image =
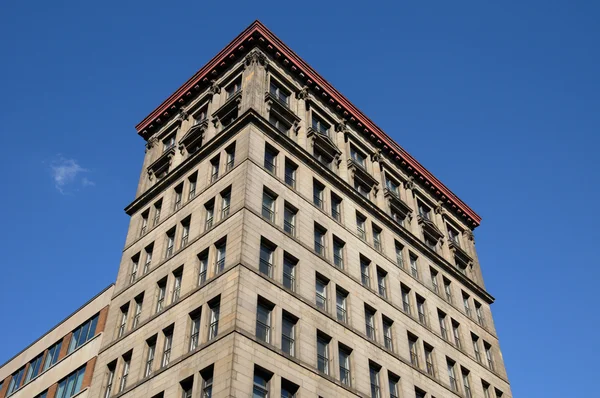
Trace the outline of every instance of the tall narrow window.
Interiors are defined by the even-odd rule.
[[[334,237],[333,240],[333,257],[335,266],[340,269],[344,269],[344,249],[345,243],[336,237]]]
[[[399,268],[405,269],[403,252],[404,247],[399,243],[396,240],[395,245],[396,262]]]
[[[151,266],[153,254],[153,243],[145,248],[145,254],[146,260],[144,264],[144,269],[143,271],[144,275],[148,272]]]
[[[347,386],[351,386],[351,363],[350,365],[351,350],[345,346],[339,345],[339,363],[340,379],[341,383]]]
[[[171,303],[177,302],[179,300],[181,292],[182,278],[183,271],[184,270],[180,269],[174,272],[173,288],[171,300]]]
[[[444,290],[445,296],[447,301],[450,303],[452,303],[453,299],[452,301],[451,283],[449,280],[444,277],[443,276]]]
[[[410,254],[409,259],[410,257],[411,275],[416,279],[420,278],[419,277],[418,268],[418,261],[416,256],[412,254]]]
[[[299,386],[287,380],[282,378],[281,383],[281,397],[284,398],[295,398],[297,393],[299,389]]]
[[[285,182],[290,188],[295,189],[296,187],[296,182],[297,166],[288,159],[286,157],[285,162]]]
[[[336,293],[336,309],[337,317],[338,321],[346,323],[348,322],[347,309],[347,301],[348,293],[337,286]]]
[[[161,199],[154,204],[154,211],[153,226],[156,226],[160,222],[162,205],[162,199]]]
[[[193,390],[193,376],[192,376],[187,379],[183,381],[180,383],[182,395],[182,398],[192,398]]]
[[[267,144],[265,147],[264,164],[265,169],[271,173],[276,175],[276,167],[277,157],[278,153],[276,149]]]
[[[127,304],[123,306],[122,305],[121,310],[120,324],[117,335],[118,338],[122,337],[126,330],[128,315],[129,308],[129,304]]]
[[[482,387],[484,394],[483,393],[484,398],[491,398],[490,388],[490,384],[482,380]]]
[[[208,249],[206,249],[206,250],[199,254],[198,257],[199,268],[198,269],[198,285],[201,285],[205,283],[207,278],[208,266]]]
[[[229,187],[221,193],[221,219],[223,219],[229,216],[230,212],[231,198],[231,187]]]
[[[161,367],[163,367],[167,366],[170,362],[171,354],[173,339],[173,330],[174,329],[170,328],[169,329],[164,331],[164,342],[163,353],[161,363]]]
[[[173,255],[174,251],[175,239],[175,235],[176,231],[175,228],[173,228],[167,232],[166,237],[166,249],[165,258],[169,258]]]
[[[153,336],[151,339],[147,340],[147,352],[145,365],[144,370],[144,377],[148,377],[152,372],[153,368],[153,364],[155,356],[156,348],[156,336]]]
[[[236,149],[235,142],[232,144],[225,150],[226,154],[226,172],[232,170],[235,162],[235,147]]]
[[[381,252],[383,250],[382,243],[382,237],[381,239],[382,232],[381,228],[378,227],[374,225],[372,225],[373,235],[373,241],[374,247],[377,251]]]
[[[479,347],[479,337],[476,335],[472,333],[471,332],[472,343],[474,354],[477,361],[477,362],[481,363],[482,362],[481,353]]]
[[[272,277],[273,263],[275,251],[275,247],[271,243],[266,241],[267,240],[262,239],[260,247],[260,251],[259,272],[269,277]]]
[[[386,298],[387,298],[387,291],[386,287],[387,273],[381,269],[379,267],[377,270],[377,274],[378,292],[381,297]]]
[[[291,356],[295,356],[295,331],[296,327],[297,319],[291,315],[284,312],[282,318],[282,339],[281,343],[282,345],[282,351]]]
[[[431,209],[426,205],[419,201],[418,202],[418,209],[419,217],[420,215],[423,219],[431,221]]]
[[[385,347],[389,350],[392,351],[394,350],[393,339],[393,335],[392,330],[393,326],[393,322],[391,319],[384,317],[383,320],[383,325],[384,343]]]
[[[317,360],[318,370],[325,374],[329,374],[329,346],[330,338],[322,333],[318,332],[317,335]]]
[[[209,336],[209,340],[213,339],[217,336],[218,332],[218,327],[220,312],[220,301],[216,300],[209,304],[210,310],[210,315]]]
[[[132,261],[130,278],[129,281],[130,284],[134,283],[137,277],[138,270],[139,264],[139,253],[132,257],[131,261]]]
[[[375,341],[376,340],[375,321],[375,310],[365,305],[365,316],[366,334],[368,338]]]
[[[417,294],[416,299],[417,306],[418,318],[420,323],[426,326],[427,324],[427,320],[425,304],[425,299]]]
[[[226,253],[226,243],[227,242],[223,241],[221,242],[216,244],[216,252],[215,267],[215,271],[217,274],[222,272],[223,271],[225,267]]]
[[[142,218],[140,234],[140,237],[145,235],[148,229],[148,224],[149,210],[144,211],[141,216]]]
[[[200,372],[202,379],[202,387],[201,398],[212,398],[213,373],[213,365],[205,369]]]
[[[440,332],[442,336],[443,339],[448,340],[448,335],[446,323],[446,314],[439,310],[438,311],[438,317],[440,328]]]
[[[426,392],[422,390],[417,387],[415,387],[415,397],[418,398],[426,398],[427,393]]]
[[[405,313],[410,315],[411,313],[410,293],[410,289],[404,285],[402,283],[401,286],[401,292],[403,307],[403,309]]]
[[[418,343],[418,338],[415,336],[409,333],[408,336],[408,340],[410,356],[411,364],[415,367],[419,367]]]
[[[447,224],[448,235],[450,242],[451,242],[457,246],[460,247],[459,238],[459,234],[457,230],[452,227],[448,225]]]
[[[209,230],[213,226],[214,220],[214,199],[212,199],[204,205],[205,207],[206,213],[205,226],[205,230]]]
[[[389,388],[390,398],[399,398],[399,389],[398,385],[400,381],[400,380],[399,376],[397,376],[389,372],[388,371],[388,376]]]
[[[361,256],[360,258],[361,280],[362,285],[368,288],[370,287],[370,274],[369,270],[370,266],[370,260],[367,259]]]
[[[471,317],[471,310],[470,306],[469,301],[470,296],[466,293],[463,290],[462,294],[464,311],[468,317]]]
[[[458,386],[456,378],[455,369],[455,362],[449,359],[447,359],[447,368],[449,380],[450,388],[454,391],[458,392]]]
[[[255,367],[254,371],[253,386],[253,393],[252,398],[269,398],[269,382],[272,375],[268,373],[262,369]]]
[[[256,337],[260,340],[270,344],[271,340],[271,318],[273,305],[263,300],[259,296],[259,300],[257,304],[256,325]]]
[[[438,273],[435,269],[431,268],[430,269],[430,273],[432,285],[433,289],[436,294],[438,294],[440,293],[439,289],[438,278]]]
[[[183,183],[179,184],[174,190],[175,195],[174,202],[174,211],[176,211],[180,209],[182,205],[183,189]]]
[[[157,298],[156,313],[162,311],[165,305],[166,287],[166,281],[167,283],[166,276],[165,278],[157,283],[158,296]]]
[[[316,303],[317,307],[324,311],[328,310],[327,309],[327,289],[328,281],[318,275],[316,278]]]
[[[324,185],[319,182],[318,181],[313,179],[313,203],[318,207],[322,209],[324,209],[324,193],[325,189]]]
[[[180,248],[182,248],[186,247],[189,241],[189,234],[190,230],[191,216],[189,216],[181,222],[182,230]]]
[[[364,240],[366,240],[366,218],[357,212],[356,215],[357,233],[360,238]]]
[[[188,178],[189,186],[188,197],[188,201],[194,199],[196,195],[197,181],[197,172],[195,172]]]
[[[283,263],[283,279],[282,277],[284,287],[292,291],[295,291],[295,285],[297,260],[290,255],[285,252]]]
[[[103,398],[109,398],[111,395],[113,385],[115,377],[116,365],[116,360],[111,363],[107,365],[107,382]]]
[[[269,221],[273,223],[275,220],[275,208],[276,196],[270,192],[266,190],[263,191],[262,208],[262,217]]]
[[[425,343],[424,344],[424,350],[425,356],[426,370],[429,375],[435,377],[435,372],[433,354],[433,347]]]
[[[201,314],[201,310],[199,309],[190,314],[190,319],[191,323],[190,330],[189,347],[189,351],[193,351],[198,348],[199,344],[200,326]]]
[[[488,343],[484,342],[484,348],[487,362],[488,366],[489,369],[493,370],[495,369],[494,364],[492,351],[492,347]]]
[[[371,398],[380,398],[381,396],[379,374],[379,370],[380,368],[375,366],[374,364],[370,364],[369,369],[370,376],[371,392]]]
[[[342,204],[342,199],[336,195],[332,193],[331,196],[331,210],[332,216],[337,222],[341,222]]]
[[[481,326],[485,326],[485,319],[483,315],[482,305],[478,302],[475,300],[474,299],[475,313],[476,311],[477,321]]]
[[[452,321],[452,328],[454,341],[454,345],[458,348],[461,348],[460,329],[459,331],[460,324],[457,322],[453,320]]]
[[[144,294],[142,293],[135,298],[135,309],[133,321],[132,325],[132,329],[134,329],[139,325],[143,306],[143,302]]]
[[[210,163],[211,163],[211,174],[210,181],[211,183],[215,182],[218,178],[219,176],[219,172],[220,156],[218,155],[212,159]]]
[[[325,242],[326,230],[322,227],[315,223],[314,228],[314,248],[315,252],[321,256],[325,256]]]
[[[284,208],[284,231],[291,236],[295,236],[296,232],[296,216],[297,210],[287,203],[285,203]]]
[[[122,367],[121,378],[119,386],[119,392],[123,392],[127,385],[127,380],[130,368],[131,357],[130,354],[126,357],[123,357],[123,363]]]

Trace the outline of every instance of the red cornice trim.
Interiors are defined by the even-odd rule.
[[[442,201],[446,202],[459,213],[463,212],[474,228],[481,223],[481,217],[477,214],[431,173],[407,152],[332,86],[267,28],[259,21],[255,21],[202,68],[146,118],[135,127],[140,135],[154,121],[174,106],[186,93],[190,91],[220,65],[249,38],[256,33],[262,36],[273,45],[276,57],[287,61],[298,69],[298,73],[304,77],[305,81],[322,91],[323,96],[327,96],[332,104],[338,103],[337,108],[352,122],[357,124],[360,128],[364,127],[364,133],[377,140],[381,144],[391,157],[399,162],[427,185],[431,185]]]

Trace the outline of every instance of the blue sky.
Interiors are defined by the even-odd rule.
[[[484,218],[475,235],[487,289],[498,299],[492,307],[514,397],[561,397],[582,395],[593,388],[599,346],[596,329],[600,326],[597,287],[600,275],[597,257],[599,216],[593,199],[600,193],[598,139],[600,123],[600,50],[600,4],[591,1],[467,2],[395,2],[391,5],[365,6],[365,2],[253,2],[154,2],[4,1],[0,7],[0,117],[2,186],[0,315],[12,327],[0,327],[0,364],[12,356],[115,279],[128,222],[122,209],[133,199],[145,150],[133,127],[250,23],[259,19]]]

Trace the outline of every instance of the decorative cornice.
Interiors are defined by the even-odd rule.
[[[342,117],[348,120],[357,131],[369,139],[373,145],[379,147],[386,156],[428,190],[451,210],[459,215],[472,229],[479,225],[481,218],[431,173],[368,118],[260,22],[255,21],[154,111],[136,126],[137,131],[146,139],[167,120],[172,117],[183,103],[192,99],[209,84],[209,79],[219,75],[245,55],[245,63],[255,63],[263,65],[264,60],[258,51],[247,53],[258,46],[269,52],[276,61],[280,63],[305,84],[302,90],[296,94],[298,98],[307,97],[312,92]]]

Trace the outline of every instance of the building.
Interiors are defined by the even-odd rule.
[[[111,284],[89,301],[41,337],[0,367],[0,398],[10,397],[15,398],[64,398],[76,395],[82,398],[87,398],[98,354],[101,347],[104,329],[114,285]]]
[[[102,343],[89,393],[89,397],[292,397],[462,397],[509,398],[511,393],[490,309],[494,299],[485,289],[472,235],[481,218],[258,21],[253,23],[138,125],[137,132],[146,142],[146,152],[135,199],[125,208],[131,219]]]

